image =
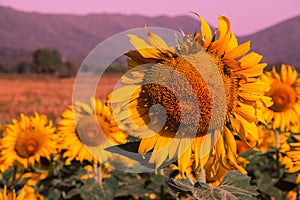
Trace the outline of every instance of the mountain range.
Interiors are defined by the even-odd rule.
[[[0,7],[0,63],[4,64],[11,67],[23,61],[29,61],[31,56],[31,52],[38,48],[55,48],[62,52],[64,58],[78,64],[80,64],[87,55],[97,44],[113,35],[129,29],[143,27],[145,23],[150,27],[162,27],[177,30],[181,29],[187,32],[193,32],[200,29],[200,24],[198,20],[190,16],[183,16],[171,17],[165,16],[149,17],[137,15],[107,14],[109,13],[82,15],[56,14],[45,14],[19,11],[8,7]],[[289,64],[300,67],[300,16],[298,16],[250,35],[238,37],[240,43],[250,39],[252,50],[264,55],[263,61],[272,64],[283,62]]]

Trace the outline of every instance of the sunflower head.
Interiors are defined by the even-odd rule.
[[[257,145],[259,149],[260,149],[262,153],[266,153],[268,149],[275,147],[276,143],[275,145],[276,138],[275,135],[275,131],[271,129],[267,129],[269,128],[262,124],[259,126],[258,127],[259,139]]]
[[[6,164],[11,164],[16,161],[22,164],[26,169],[29,165],[33,166],[35,163],[40,161],[41,157],[43,157],[50,160],[50,155],[56,152],[56,147],[57,137],[55,133],[55,129],[51,120],[48,121],[47,117],[44,115],[40,115],[36,113],[34,117],[28,117],[22,114],[21,115],[21,119],[22,120],[18,121],[14,119],[12,124],[7,125],[3,135],[2,142],[2,150],[1,152],[2,158]]]
[[[279,146],[280,146],[279,150],[281,154],[280,161],[280,162],[285,168],[287,173],[293,173],[298,172],[299,174],[300,168],[300,162],[299,164],[300,156],[300,133],[298,132],[283,132],[280,136]],[[300,179],[298,178],[297,179],[298,182]]]
[[[38,193],[36,193],[35,188],[29,185],[24,185],[24,187],[22,189],[21,194],[24,195],[24,199],[29,199],[40,200],[44,200],[44,196]]]
[[[112,118],[110,108],[105,105],[99,99],[91,98],[92,106],[83,103],[77,102],[72,106],[69,107],[62,115],[63,119],[60,121],[58,130],[61,138],[61,148],[66,150],[63,156],[68,164],[74,159],[81,161],[86,160],[95,163],[107,161],[110,155],[108,151],[103,150],[109,146],[126,143],[127,139],[127,135],[120,130]]]
[[[122,79],[124,85],[111,94],[109,101],[112,105],[116,104],[114,111],[114,115],[119,124],[130,127],[135,136],[139,136],[141,140],[138,152],[144,154],[151,151],[150,163],[155,163],[156,167],[160,166],[166,161],[178,160],[179,171],[183,173],[187,169],[189,161],[194,154],[195,158],[195,167],[203,167],[213,178],[218,172],[221,165],[225,169],[238,169],[244,171],[239,165],[237,160],[236,145],[234,137],[239,137],[241,141],[252,147],[256,144],[258,137],[256,122],[264,120],[262,116],[262,107],[271,104],[271,98],[264,96],[269,86],[258,79],[266,65],[260,62],[263,57],[255,53],[247,53],[250,49],[250,41],[239,45],[235,36],[231,30],[229,20],[223,16],[219,16],[219,26],[214,35],[205,20],[199,16],[201,23],[201,31],[194,34],[184,34],[181,41],[176,37],[177,45],[170,48],[161,37],[146,29],[147,35],[147,40],[129,33],[130,42],[136,48],[126,54],[129,58],[127,72]]]
[[[270,123],[272,128],[275,129],[279,128],[282,131],[291,129],[290,127],[298,123],[300,114],[300,103],[299,98],[300,80],[297,76],[297,72],[295,68],[291,66],[282,64],[280,73],[277,73],[275,67],[272,68],[272,71],[264,73],[261,78],[265,83],[270,84],[271,88],[270,91],[266,92],[266,95],[272,98],[273,105],[265,109],[265,119],[267,123]]]
[[[46,178],[47,178],[48,174],[47,172],[40,172],[42,173],[35,172],[37,173],[31,172],[27,172],[23,174],[22,174],[21,178],[23,179],[27,179],[26,185],[34,187],[37,183],[37,182]]]

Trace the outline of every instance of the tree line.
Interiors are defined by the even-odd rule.
[[[31,57],[32,55],[31,61],[27,61],[29,60],[19,62],[16,66],[10,67],[9,69],[5,68],[5,62],[2,63],[0,59],[0,72],[6,72],[24,74],[34,73],[41,74],[53,74],[57,75],[61,77],[68,77],[72,76],[76,74],[77,68],[72,62],[64,60],[60,51],[56,49],[46,48],[39,48],[32,52]]]

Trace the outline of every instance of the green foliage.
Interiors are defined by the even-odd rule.
[[[5,48],[0,48],[0,59],[2,67],[0,67],[0,72],[9,73],[13,73],[17,72],[18,68],[18,65],[23,62],[26,63],[31,63],[32,61],[32,55],[31,51],[23,49],[19,49],[8,47],[3,47]]]
[[[194,183],[186,179],[180,179],[176,180],[172,179],[169,183],[170,187],[177,191],[182,192],[186,192],[192,194],[196,199],[203,200],[209,199],[216,200],[236,200],[240,199],[249,200],[255,200],[258,193],[257,192],[255,186],[250,186],[250,177],[241,173],[237,171],[231,171],[226,174],[223,179],[219,186],[214,187],[202,182],[198,182]]]
[[[149,193],[156,197],[155,199],[159,199],[170,200],[176,199],[176,195],[172,193],[169,189],[166,183],[169,178],[168,176],[169,172],[166,168],[163,173],[164,175],[151,173],[137,174],[132,174],[120,172],[116,172],[115,176],[116,175],[119,183],[119,187],[116,193],[115,199],[127,199],[138,198],[148,200],[150,200]]]
[[[51,49],[46,48],[42,49],[38,49],[33,52],[33,57],[34,71],[37,73],[48,73],[53,74],[59,70],[63,64],[62,57],[59,51],[55,49]]]
[[[297,187],[296,181],[296,177],[297,173],[289,174],[285,172],[284,167],[280,165],[278,170],[277,167],[277,162],[275,154],[276,154],[275,149],[271,149],[265,153],[261,153],[258,151],[251,150],[244,153],[243,156],[249,160],[249,164],[245,167],[248,173],[252,178],[252,182],[256,184],[259,192],[259,199],[264,199],[268,200],[273,197],[277,200],[282,200],[286,199],[287,192],[292,190]]]
[[[30,64],[27,62],[23,62],[25,61],[21,62],[17,65],[17,73],[22,74],[32,73],[32,68],[31,64]]]
[[[76,74],[76,70],[75,69],[74,64],[69,61],[68,61],[64,63],[63,64],[60,68],[59,71],[59,77],[62,78],[67,78],[72,76]]]

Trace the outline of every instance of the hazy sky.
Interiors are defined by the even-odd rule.
[[[228,16],[232,24],[232,28],[235,33],[239,35],[245,35],[275,24],[289,18],[300,15],[300,0],[171,0],[173,1],[165,0],[88,0],[0,0],[0,5],[5,6],[10,6],[19,10],[40,12],[47,13],[59,13],[78,14],[80,15],[92,13],[99,13],[103,12],[110,13],[137,14],[145,15],[149,16],[166,15],[172,16],[185,14],[186,16],[190,10],[198,13],[206,19],[211,25],[216,26],[217,24],[217,14]]]

